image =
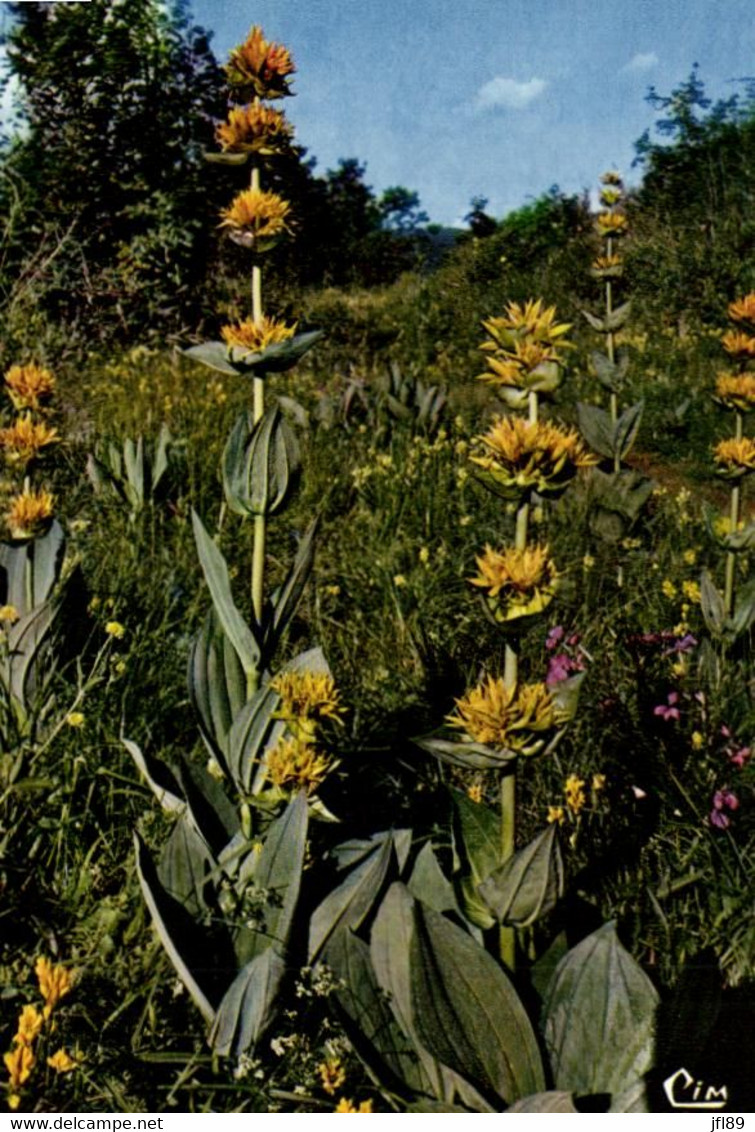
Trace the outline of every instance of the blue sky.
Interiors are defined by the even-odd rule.
[[[500,216],[556,184],[570,192],[592,187],[605,167],[618,167],[632,183],[633,142],[655,119],[644,97],[651,82],[664,95],[685,78],[696,60],[708,94],[724,98],[740,88],[730,80],[755,74],[755,14],[751,0],[252,0],[192,0],[195,20],[214,31],[213,47],[220,58],[257,22],[267,36],[288,46],[297,64],[296,98],[287,100],[286,110],[296,127],[298,140],[317,158],[319,171],[334,167],[341,157],[357,157],[367,164],[366,180],[378,193],[396,183],[417,190],[432,221],[459,223],[475,194],[488,197],[490,213]]]

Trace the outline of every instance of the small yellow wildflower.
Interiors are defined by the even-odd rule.
[[[344,1097],[339,1102],[337,1106],[334,1110],[335,1113],[373,1113],[372,1100],[364,1101],[360,1103],[359,1107],[355,1107],[351,1100]]]
[[[35,964],[35,972],[37,976],[40,992],[45,1001],[44,1016],[48,1018],[54,1007],[73,987],[74,977],[73,973],[61,965],[54,965],[44,957],[40,957]]]
[[[15,1044],[13,1049],[4,1054],[3,1060],[10,1078],[9,1085],[14,1092],[27,1081],[35,1064],[35,1058],[32,1048],[24,1042]]]
[[[53,515],[54,499],[51,493],[44,489],[36,490],[27,487],[23,492],[12,499],[5,518],[13,539],[32,539],[45,531],[49,525]]]
[[[23,1008],[19,1017],[16,1034],[13,1041],[31,1046],[40,1033],[44,1025],[44,1017],[33,1004],[27,1004]]]
[[[583,570],[588,571],[595,567],[596,562],[595,558],[589,554],[583,556],[582,562]]]
[[[601,773],[597,773],[592,776],[592,781],[591,786],[592,790],[595,794],[602,792],[605,788],[607,780],[606,775]]]
[[[618,186],[622,185],[622,178],[618,171],[614,170],[607,170],[600,176],[600,180],[603,185],[613,185]]]
[[[33,363],[23,365],[13,365],[6,371],[4,378],[8,391],[15,408],[19,411],[26,409],[38,409],[50,400],[55,386],[55,378],[50,371]]]
[[[108,621],[105,626],[105,633],[114,638],[120,640],[125,636],[125,627],[119,622],[114,620],[112,621]]]
[[[78,1064],[76,1060],[69,1055],[62,1047],[56,1053],[47,1059],[47,1064],[56,1072],[61,1074],[70,1072],[76,1069]]]
[[[693,565],[697,562],[698,552],[696,549],[691,548],[684,551],[683,558],[684,562],[689,565]]]
[[[325,587],[325,591],[328,595],[333,596],[339,596],[342,588],[338,585],[329,585]]]
[[[564,789],[564,794],[567,805],[574,815],[578,815],[584,807],[586,803],[586,797],[584,791],[585,781],[573,774],[567,777]]]
[[[406,577],[402,574],[396,574],[393,578],[393,583],[395,587],[400,588],[407,586],[407,581]]]
[[[664,595],[667,599],[671,600],[675,598],[677,594],[677,590],[675,585],[670,579],[666,578],[662,582],[661,588]]]
[[[482,803],[482,786],[478,783],[474,783],[467,788],[467,795],[470,800],[477,804]]]
[[[699,604],[701,600],[701,592],[699,582],[688,580],[682,583],[682,590],[685,597],[692,603]]]
[[[560,825],[564,824],[566,817],[564,809],[561,805],[557,806],[549,805],[547,812],[547,822],[550,824],[556,823]]]
[[[330,1095],[334,1095],[337,1090],[345,1083],[346,1077],[346,1072],[339,1058],[330,1058],[318,1066],[318,1070],[322,1081],[322,1087],[324,1091]]]
[[[420,562],[425,565],[429,564],[430,556],[430,552],[428,547],[424,546],[420,548],[418,555]]]
[[[19,619],[19,613],[15,606],[11,604],[8,604],[0,606],[0,623],[13,623]]]
[[[694,750],[698,751],[702,749],[705,742],[703,734],[700,731],[696,730],[691,734],[691,744]]]
[[[75,729],[83,727],[85,720],[84,714],[78,711],[71,711],[65,717],[65,721],[67,725]]]

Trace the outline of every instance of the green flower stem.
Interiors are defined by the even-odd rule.
[[[734,614],[736,554],[730,550],[727,554],[725,564],[725,577],[724,600],[725,616],[730,617]],[[732,486],[730,500],[730,530],[732,534],[737,530],[740,518],[741,506],[741,481],[735,481]],[[735,439],[740,440],[743,434],[743,415],[737,411],[735,419]]]
[[[266,515],[254,515],[251,579],[251,593],[254,615],[258,625],[261,624],[263,611],[265,548],[266,544]],[[255,322],[260,322],[263,316],[262,303],[261,268],[255,263],[252,268],[252,317]],[[264,379],[255,375],[253,379],[253,420],[256,425],[264,416]],[[251,188],[260,191],[260,174],[258,166],[254,166],[251,175]],[[251,691],[255,691],[260,676],[256,674],[248,680],[248,685],[255,684]]]

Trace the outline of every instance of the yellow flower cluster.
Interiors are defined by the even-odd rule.
[[[323,1091],[332,1096],[342,1087],[346,1080],[346,1072],[339,1058],[333,1057],[318,1065],[318,1069],[321,1079]]]
[[[334,1110],[335,1113],[373,1113],[373,1106],[371,1100],[362,1101],[357,1108],[352,1101],[343,1096]]]
[[[254,188],[249,188],[239,193],[227,208],[221,211],[221,226],[229,229],[232,238],[243,245],[261,251],[272,246],[282,236],[291,232],[290,218],[291,208],[289,203],[274,192],[267,192]]]
[[[296,69],[289,51],[281,45],[266,40],[259,26],[253,26],[245,42],[232,50],[225,68],[229,86],[250,89],[258,97],[272,100],[291,94],[288,76],[294,73]]]
[[[238,348],[253,353],[261,352],[271,346],[279,344],[291,338],[295,332],[296,326],[289,326],[276,320],[263,315],[260,320],[247,319],[235,324],[230,324],[221,328],[221,336],[228,346],[232,348]]]
[[[25,488],[23,492],[12,499],[6,515],[6,521],[13,539],[31,539],[36,537],[47,529],[53,516],[54,506],[54,497],[44,489]]]
[[[755,374],[751,373],[731,374],[722,373],[717,376],[714,396],[716,401],[724,407],[745,413],[755,408]]]
[[[590,453],[575,430],[568,430],[547,422],[531,423],[520,418],[502,417],[497,419],[486,434],[475,439],[482,447],[482,452],[471,459],[481,468],[493,488],[514,495],[535,491],[540,494],[559,493],[576,474],[578,470],[598,463],[598,457]]]
[[[12,426],[0,429],[0,445],[8,463],[26,465],[36,458],[41,450],[60,440],[56,428],[51,428],[42,422],[34,423],[30,414],[24,414],[17,419]]]
[[[23,365],[13,365],[5,372],[4,379],[8,393],[17,411],[30,409],[37,410],[50,401],[54,390],[55,378],[49,370],[34,363]]]
[[[506,685],[503,678],[490,676],[464,697],[456,700],[457,713],[447,716],[448,723],[461,730],[473,741],[520,755],[528,756],[540,753],[546,745],[549,735],[560,723],[559,714],[548,689],[543,683]]]
[[[40,956],[35,966],[39,989],[44,1003],[41,1012],[34,1004],[26,1004],[21,1011],[11,1049],[3,1055],[3,1060],[9,1077],[7,1103],[14,1112],[21,1103],[20,1091],[28,1081],[37,1063],[37,1055],[34,1045],[47,1026],[53,1011],[63,997],[69,993],[73,985],[73,974],[61,965],[55,965],[45,958]],[[51,1056],[47,1058],[47,1063],[56,1073],[65,1073],[74,1070],[78,1063],[61,1047]]]
[[[575,816],[579,814],[586,804],[586,796],[584,790],[586,783],[576,775],[572,774],[567,777],[564,788],[564,795],[568,808]]]
[[[718,473],[726,478],[736,479],[744,476],[755,470],[755,440],[748,437],[730,438],[722,440],[715,446],[713,454]]]
[[[503,316],[484,321],[482,325],[490,336],[480,347],[487,355],[488,371],[479,375],[479,379],[500,389],[508,388],[523,391],[553,392],[560,382],[561,354],[571,346],[563,338],[571,328],[570,323],[557,323],[555,307],[544,308],[542,300],[528,300],[525,304],[509,303]]]
[[[269,686],[279,694],[281,701],[274,718],[285,720],[287,733],[267,756],[268,773],[273,784],[283,790],[305,789],[309,794],[316,790],[338,764],[318,747],[319,729],[326,720],[341,724],[344,713],[334,679],[327,673],[285,671],[275,675]]]
[[[547,545],[532,544],[523,549],[507,548],[495,551],[490,545],[486,546],[485,553],[476,559],[479,574],[470,580],[471,584],[486,590],[489,607],[498,621],[507,622],[540,613],[551,602],[556,590],[558,574]]]
[[[731,303],[728,308],[728,314],[730,319],[735,322],[749,324],[755,328],[755,292],[751,292],[742,298]]]
[[[216,139],[223,151],[233,153],[255,153],[265,156],[290,151],[293,129],[283,113],[271,107],[265,106],[256,98],[250,105],[231,108],[226,122],[216,126]]]

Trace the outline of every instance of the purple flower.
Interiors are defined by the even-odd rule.
[[[730,824],[730,817],[723,811],[728,810],[732,812],[736,811],[740,806],[739,800],[735,794],[726,787],[714,793],[712,801],[712,809],[709,816],[710,823],[715,827],[721,829],[727,829]]]
[[[696,638],[691,634],[688,633],[682,637],[675,639],[672,645],[663,651],[662,657],[666,657],[673,654],[688,653],[697,646],[698,642]]]
[[[573,658],[563,652],[549,658],[548,667],[545,681],[547,686],[551,686],[559,683],[569,678],[570,675],[576,672],[584,671],[584,663],[578,658]]]
[[[739,769],[742,769],[750,759],[752,752],[752,747],[742,747],[733,752],[729,751],[729,756],[731,763]]]
[[[565,630],[562,626],[558,625],[549,630],[546,638],[545,647],[547,650],[552,651],[564,637]]]
[[[667,703],[656,706],[653,710],[653,715],[659,717],[666,721],[672,720],[680,721],[680,713],[679,709],[676,705],[679,701],[679,694],[676,692],[670,692],[667,697]]]

